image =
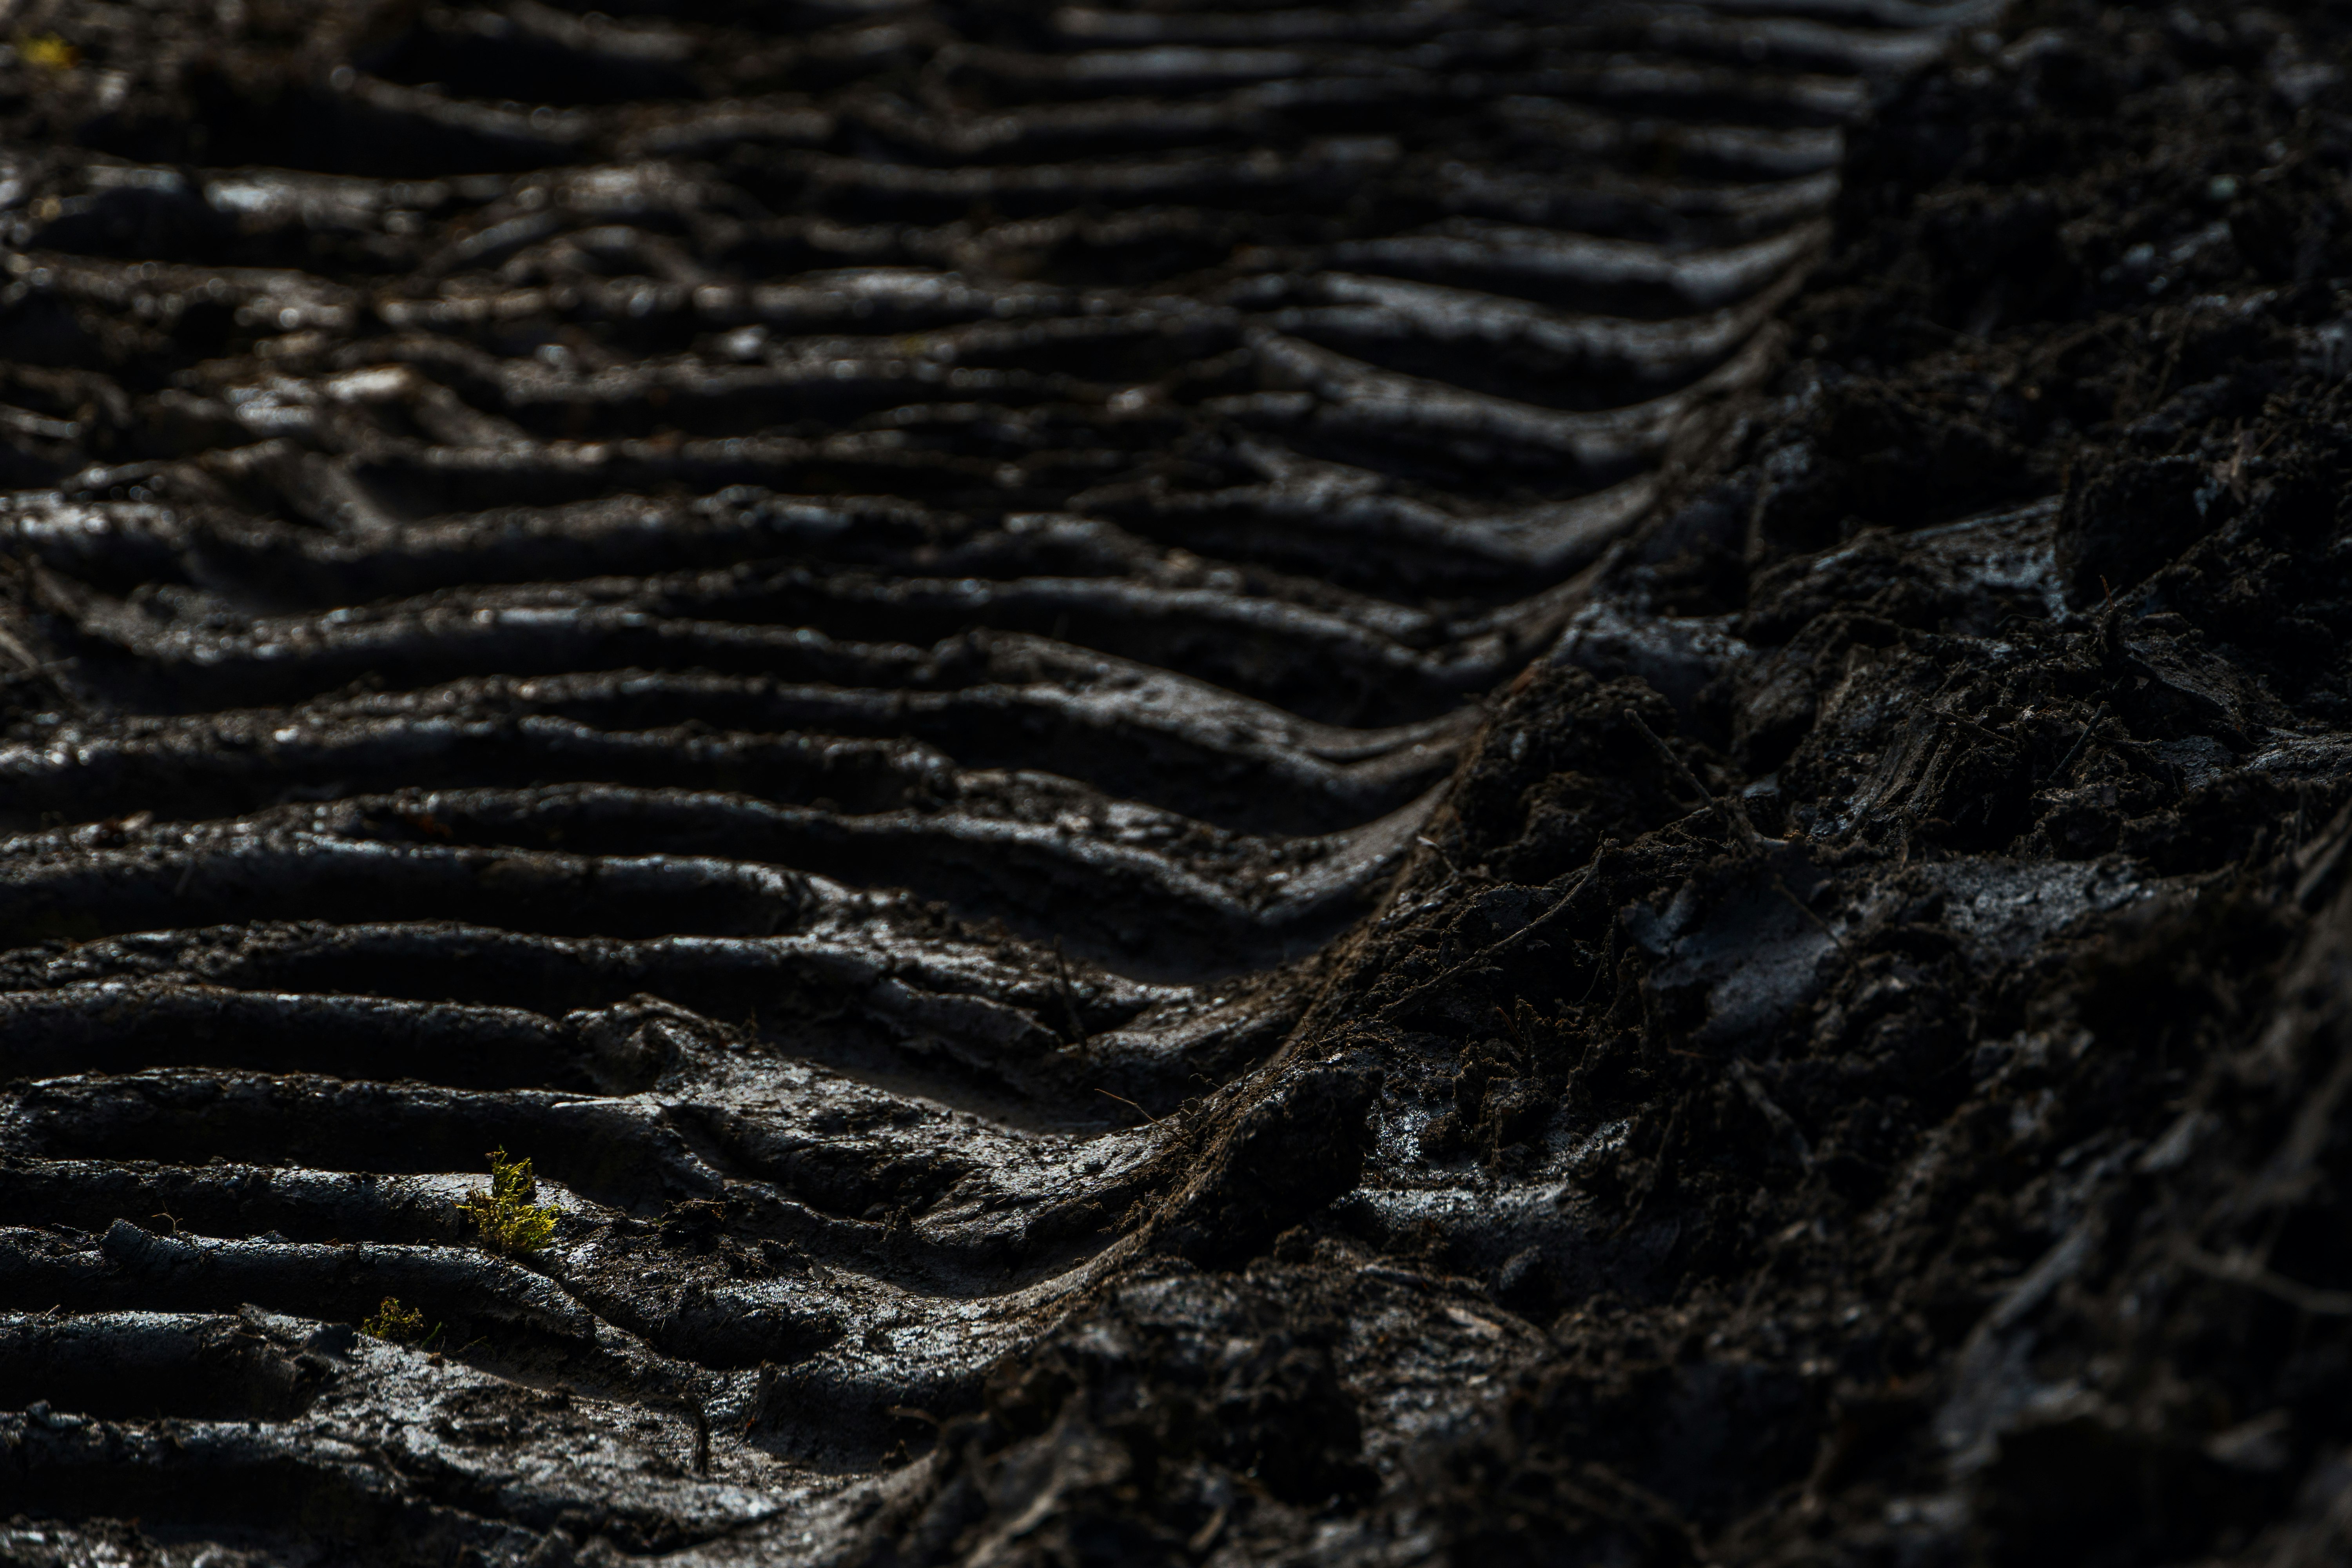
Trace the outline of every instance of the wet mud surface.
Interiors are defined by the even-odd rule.
[[[1439,5],[1352,10],[876,5],[23,4],[0,79],[0,1557],[30,1563],[2313,1563],[2352,1548],[2352,1251],[2347,1247],[2352,571],[2341,391],[2352,369],[2352,61],[2334,7]],[[531,1160],[551,1234],[501,1249],[471,1219],[494,1150]]]

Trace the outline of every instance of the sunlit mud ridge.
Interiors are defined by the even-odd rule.
[[[877,4],[18,5],[0,79],[0,1535],[5,1556],[44,1562],[1383,1563],[2324,1561],[2348,1528],[2338,1048],[2348,564],[2336,520],[2350,110],[2333,34],[2282,16],[1851,0],[1226,10]],[[530,1161],[546,1245],[499,1245],[474,1215],[496,1152]]]

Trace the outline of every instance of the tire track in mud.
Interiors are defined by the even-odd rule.
[[[1773,313],[1822,242],[1846,122],[1982,8],[1852,3],[1346,12],[691,5],[593,16],[515,0],[502,6],[342,8],[296,25],[265,8],[17,7],[79,58],[15,65],[35,128],[6,156],[5,439],[10,733],[1,751],[4,1116],[0,1383],[28,1394],[7,1500],[268,1545],[275,1498],[331,1495],[395,1558],[525,1552],[562,1521],[635,1551],[701,1540],[897,1463],[1001,1352],[1118,1265],[1122,1216],[1181,1185],[1157,1119],[1238,1080],[1301,1016],[1323,945],[1375,906],[1496,687],[1559,635],[1598,562],[1774,354]],[[531,1155],[564,1217],[554,1247],[523,1265],[471,1250],[454,1210],[492,1146]],[[421,1359],[339,1331],[393,1295],[445,1326],[449,1354]],[[125,1422],[174,1416],[176,1447]]]

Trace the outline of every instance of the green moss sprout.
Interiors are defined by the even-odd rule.
[[[18,56],[28,65],[52,71],[70,70],[80,63],[79,48],[54,34],[45,34],[24,39],[18,45]]]
[[[480,1245],[489,1250],[510,1257],[526,1257],[541,1251],[553,1238],[558,1211],[537,1203],[537,1188],[530,1159],[511,1159],[503,1148],[489,1152],[492,1174],[489,1187],[468,1197],[458,1206],[474,1222]]]
[[[361,1331],[371,1337],[398,1345],[416,1345],[425,1338],[425,1321],[421,1310],[405,1306],[394,1297],[387,1296],[381,1302],[375,1313],[360,1323]]]

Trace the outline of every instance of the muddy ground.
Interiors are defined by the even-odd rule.
[[[1269,99],[1236,139],[1129,109],[1076,131],[1008,110],[994,132],[1277,142],[1121,221],[1024,218],[1055,201],[954,117],[1082,90],[1030,60],[1054,26],[1128,43],[1162,36],[1104,13],[957,12],[899,26],[809,6],[814,45],[687,48],[520,6],[499,70],[605,61],[596,102],[800,93],[760,135],[856,163],[847,126],[982,187],[705,163],[768,205],[647,218],[646,199],[445,190],[421,220],[232,224],[195,175],[94,183],[68,144],[149,170],[267,161],[188,140],[423,115],[478,163],[499,135],[643,153],[665,120],[427,115],[381,81],[526,103],[551,89],[458,80],[485,14],[388,7],[321,41],[189,11],[123,89],[18,56],[16,269],[0,334],[12,391],[11,806],[0,1377],[0,1548],[20,1561],[1634,1563],[2329,1563],[2352,1552],[2352,453],[2338,409],[2352,365],[2352,20],[2337,7],[2021,5],[1951,28],[1902,70],[1863,71],[1820,249],[1759,319],[1752,378],[1586,349],[1573,369],[1418,333],[1411,300],[1349,316],[1332,269],[1396,268],[1430,173]],[[954,345],[960,400],[827,369],[920,439],[853,446],[777,359],[714,391],[737,319],[596,279],[766,277],[810,260],[958,270],[862,296],[906,342],[950,320],[1120,322]],[[1815,34],[1641,34],[1661,13],[1593,10],[1517,98],[1636,45],[1731,62],[1673,113],[1764,101],[1783,157],[1812,111],[1737,74]],[[1303,27],[1356,70],[1512,69],[1518,14],[1487,6],[1476,40],[1253,12],[1182,35],[1223,48]],[[553,1247],[515,1260],[471,1246],[456,1205],[491,1140],[536,1155],[562,1213]],[[352,294],[58,280],[87,256],[383,279]],[[1716,377],[1647,449],[1595,457],[1524,410],[1609,408]],[[1656,492],[1529,555],[1456,537],[1648,474]],[[922,127],[823,96],[897,48],[945,80]],[[1344,213],[1254,194],[1321,158],[1382,169]],[[437,1351],[355,1332],[386,1294],[455,1326]],[[1507,161],[1489,122],[1418,101],[1422,130]],[[1353,393],[1300,340],[1422,378]],[[841,297],[770,302],[767,331],[830,332]],[[1632,177],[1557,200],[1580,216],[1665,199]],[[391,154],[335,153],[352,180],[425,179]],[[1627,289],[1608,309],[1654,321],[1697,308]],[[1905,7],[1812,9],[1907,38]],[[1659,145],[1592,153],[1669,184]],[[1677,243],[1746,243],[1719,212]]]
[[[1899,96],[1857,140],[1832,254],[1789,313],[1801,350],[1681,509],[1612,561],[1565,644],[1501,699],[1387,928],[1360,934],[1295,1052],[1379,1077],[1362,1188],[1310,1215],[1247,1267],[1134,1288],[1001,1375],[938,1483],[985,1529],[1052,1495],[1056,1516],[1034,1560],[1081,1559],[1106,1537],[1171,1545],[1200,1512],[1185,1492],[1238,1460],[1183,1426],[1233,1404],[1181,1310],[1281,1321],[1303,1371],[1244,1406],[1279,1409],[1318,1473],[1267,1488],[1330,1501],[1275,1524],[1241,1554],[1475,1562],[2324,1563],[2352,1545],[2344,1403],[2352,1270],[2336,1172],[2346,1158],[2347,734],[2342,279],[2352,142],[2331,16],[2040,6]],[[1305,1372],[1360,1309],[1341,1281],[1400,1265],[1433,1281],[1467,1279],[1543,1335],[1474,1430],[1371,1491]],[[1479,1202],[1449,1211],[1372,1200],[1433,1171],[1480,1173]],[[1175,1225],[1214,1268],[1217,1230]]]

